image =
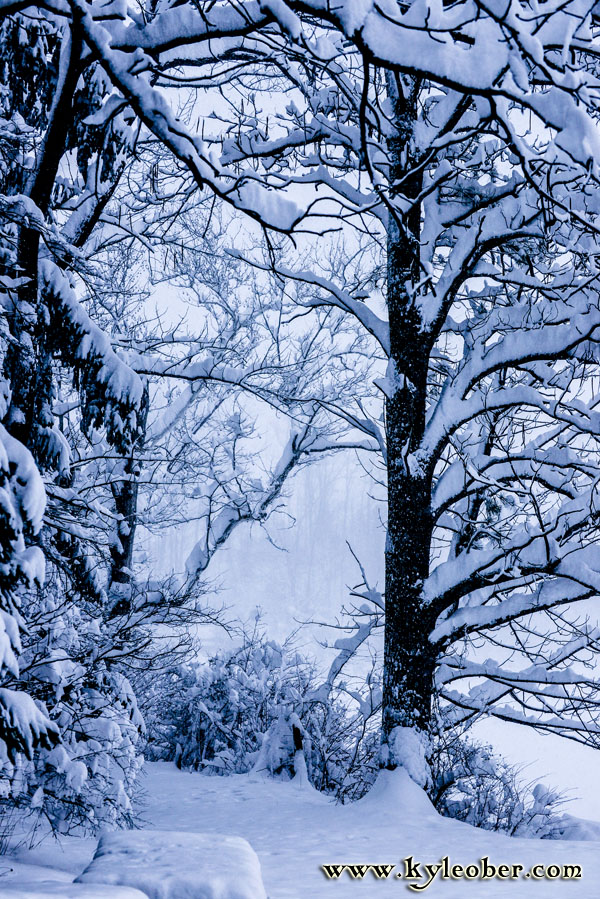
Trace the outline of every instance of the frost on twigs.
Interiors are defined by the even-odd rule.
[[[433,779],[430,794],[438,811],[443,815],[489,831],[504,832],[514,836],[542,839],[561,839],[576,821],[560,811],[566,799],[561,793],[540,783],[527,783],[523,778],[523,769],[511,764],[494,752],[492,746],[477,742],[471,738],[450,734],[436,739],[432,761]]]

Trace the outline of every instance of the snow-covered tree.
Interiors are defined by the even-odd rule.
[[[479,6],[476,20],[469,3],[442,10],[412,5],[392,16],[401,50],[374,36],[378,12],[367,16],[367,24],[351,35],[361,53],[342,52],[348,23],[337,13],[326,17],[339,27],[325,39],[322,34],[296,54],[284,133],[250,137],[252,123],[225,147],[225,159],[295,160],[295,182],[319,181],[330,203],[339,198],[338,217],[372,238],[374,265],[352,280],[273,265],[280,276],[314,286],[314,297],[303,305],[339,309],[357,320],[372,336],[386,369],[375,383],[384,396],[384,424],[380,429],[378,413],[344,408],[336,410],[384,450],[387,492],[383,738],[385,764],[405,764],[417,780],[427,780],[427,767],[419,759],[428,752],[419,736],[432,728],[433,697],[438,695],[451,706],[446,721],[459,722],[487,713],[596,744],[598,692],[590,661],[596,648],[597,629],[586,620],[580,601],[598,596],[596,507],[597,425],[595,423],[598,324],[595,216],[597,213],[593,160],[582,143],[573,140],[568,116],[584,116],[579,125],[591,143],[597,141],[593,100],[583,85],[593,77],[593,41],[596,27],[590,8],[572,7],[574,44],[563,74],[554,63],[554,35],[563,11],[556,10],[539,25],[534,15],[527,25],[512,5],[500,16]],[[453,69],[437,68],[434,40],[453,48]],[[581,85],[582,102],[576,111],[567,97],[566,83],[572,76]],[[416,28],[422,43],[401,42],[402,29]],[[511,49],[504,69],[499,58],[500,41]],[[536,55],[525,32],[535,26]],[[487,47],[487,70],[478,53]]]
[[[49,750],[56,744],[58,737],[56,725],[50,721],[47,710],[43,703],[38,703],[25,691],[13,688],[8,682],[18,677],[23,621],[21,603],[24,592],[44,582],[44,561],[42,551],[37,545],[26,545],[26,538],[39,534],[45,505],[45,495],[42,481],[29,451],[1,427],[0,476],[1,480],[0,577],[0,672],[2,683],[0,690],[0,780],[3,784],[2,797],[7,796],[6,784],[20,755],[31,759],[36,748],[43,747]]]
[[[430,727],[433,693],[441,691],[463,717],[485,712],[587,739],[596,727],[586,716],[595,706],[595,682],[572,664],[594,646],[595,632],[564,609],[596,594],[599,579],[594,566],[595,424],[593,385],[597,316],[595,234],[598,135],[593,4],[577,1],[542,9],[514,0],[500,9],[481,3],[401,3],[358,10],[348,1],[331,10],[309,2],[161,8],[148,20],[138,14],[109,19],[93,4],[75,3],[85,37],[120,93],[154,134],[188,167],[196,180],[270,229],[287,234],[300,224],[322,230],[340,225],[373,238],[383,254],[380,263],[351,281],[275,266],[280,276],[312,285],[313,297],[302,305],[339,310],[361,323],[387,367],[376,384],[385,397],[384,426],[363,407],[335,409],[385,453],[388,507],[383,725],[386,764],[396,765]],[[189,66],[200,91],[213,79],[247,89],[248,106],[234,110],[226,143],[221,123],[229,111],[215,105],[216,131],[203,130],[204,144],[176,118],[152,78],[167,86],[179,66]],[[485,663],[460,652],[465,638],[480,633],[497,645]],[[286,109],[259,102],[268,77],[277,78]],[[504,665],[518,643],[521,667]],[[307,204],[298,188],[309,184],[316,190]],[[206,148],[221,144],[220,160]]]
[[[93,122],[139,120],[190,174],[191,180],[268,230],[270,266],[280,278],[304,287],[297,297],[302,312],[330,310],[359,324],[383,365],[376,386],[384,398],[383,422],[375,402],[350,405],[344,399],[306,391],[295,400],[335,414],[360,433],[363,444],[385,456],[388,515],[386,559],[383,729],[385,765],[408,764],[417,780],[427,780],[423,736],[430,728],[434,693],[453,705],[455,720],[488,713],[588,740],[595,732],[596,681],[582,670],[597,639],[593,628],[576,618],[577,604],[598,594],[595,554],[596,414],[594,396],[598,318],[596,255],[598,148],[596,68],[597,23],[592,0],[538,7],[526,0],[510,0],[501,7],[468,0],[445,6],[432,1],[359,8],[348,0],[329,10],[315,2],[160,5],[145,9],[73,0],[59,22],[72,36],[61,44],[58,78],[64,98],[75,83],[75,58],[85,44],[112,92]],[[126,445],[135,429],[141,382],[109,378],[100,354],[81,351],[81,323],[54,263],[44,274],[49,307],[68,311],[71,365],[83,356],[94,424],[105,421],[111,438]],[[279,260],[276,234],[324,233],[344,228],[357,262],[325,275]],[[27,401],[33,367],[25,355],[10,419],[18,430],[34,407],[44,408],[44,389]],[[169,85],[202,93],[202,126],[197,133],[170,105]],[[18,260],[45,229],[32,215]],[[490,659],[462,651],[465,642],[479,636]],[[28,195],[46,215],[42,175]],[[277,83],[286,106],[274,109],[273,91],[263,105],[264,87]],[[229,84],[248,99],[231,109]],[[60,132],[59,103],[50,119]],[[25,284],[20,315],[29,311]],[[40,418],[38,445],[49,424]],[[203,380],[205,367],[187,377]],[[69,249],[53,241],[63,259]]]
[[[7,643],[2,680],[7,741],[3,759],[7,801],[31,809],[62,831],[77,823],[93,828],[128,821],[143,724],[126,675],[148,665],[155,670],[191,648],[190,633],[199,622],[218,620],[218,613],[205,603],[199,578],[215,552],[242,521],[264,521],[294,468],[327,448],[320,433],[318,447],[310,413],[282,443],[280,457],[266,470],[253,470],[252,425],[235,395],[265,389],[274,356],[285,348],[271,348],[270,322],[259,328],[252,293],[246,286],[247,310],[233,306],[226,290],[241,290],[241,266],[227,258],[194,276],[186,246],[199,236],[183,225],[184,206],[198,205],[198,185],[184,195],[185,169],[166,177],[165,155],[145,132],[139,162],[133,155],[140,128],[122,102],[109,101],[110,84],[82,40],[78,23],[34,7],[6,11],[2,20],[5,131],[2,137],[3,365],[6,376],[7,515],[6,562]],[[205,535],[192,555],[188,579],[155,581],[135,565],[134,549],[137,527],[186,521],[190,501],[204,500]],[[196,293],[200,282],[213,297],[195,296],[202,323],[186,334],[173,321],[141,312],[153,279],[152,266],[164,254],[163,278],[185,280]],[[139,247],[150,262],[141,296],[129,296],[140,263]],[[45,585],[24,595],[22,585],[39,578],[42,548],[49,568]],[[305,380],[302,352],[298,362],[289,357],[288,382]],[[150,185],[134,195],[121,177],[126,168],[132,181],[150,175]],[[39,536],[43,491],[36,465],[46,480],[48,503],[44,532]],[[27,632],[17,670],[19,600]],[[188,256],[176,266],[167,256],[173,249]],[[177,512],[160,521],[167,501]],[[164,386],[169,383],[191,385],[183,391]],[[159,627],[163,645],[154,639]],[[199,384],[216,385],[200,392]]]
[[[2,295],[3,437],[3,606],[5,639],[2,650],[2,799],[29,809],[62,830],[77,822],[96,827],[129,819],[132,784],[141,759],[136,748],[143,727],[134,695],[119,667],[117,649],[133,651],[126,631],[105,627],[106,595],[97,568],[101,557],[90,551],[102,526],[102,512],[87,503],[86,486],[73,467],[78,446],[64,419],[72,409],[84,434],[100,429],[113,453],[130,457],[139,438],[144,382],[117,357],[106,334],[94,323],[80,301],[82,279],[100,280],[82,250],[116,187],[136,138],[130,120],[118,115],[98,124],[90,120],[106,98],[106,83],[94,60],[88,57],[76,28],[43,8],[3,9],[0,24],[2,48],[2,134],[0,139]],[[69,404],[59,402],[60,379],[70,382]],[[41,531],[45,500],[41,473],[46,481],[48,500],[44,527]],[[43,582],[43,557],[48,575]]]

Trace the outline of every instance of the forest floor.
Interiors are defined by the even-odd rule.
[[[513,899],[567,897],[600,899],[600,842],[543,841],[512,838],[479,830],[437,815],[422,792],[402,775],[386,775],[363,801],[346,806],[336,805],[307,785],[262,780],[243,775],[224,778],[180,771],[168,763],[147,764],[138,803],[142,828],[244,836],[259,856],[268,899],[375,899],[380,896],[425,896],[452,899]],[[30,849],[19,848],[0,859],[0,898],[3,883],[36,880],[70,882],[90,861],[97,841],[69,836],[58,843],[50,838]],[[487,855],[490,865],[524,866],[515,879],[442,879],[442,868],[427,889],[411,890],[404,860],[411,856],[425,876],[424,864],[436,864],[446,855],[451,865],[471,866]],[[356,880],[346,870],[336,879],[328,879],[321,868],[323,864],[396,865],[387,879],[378,879],[371,870]],[[561,866],[581,864],[582,879],[570,880],[531,877],[534,865]]]

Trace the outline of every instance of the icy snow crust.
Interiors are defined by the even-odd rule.
[[[600,842],[578,842],[514,839],[439,817],[423,791],[401,769],[383,773],[370,793],[362,801],[346,806],[336,805],[306,784],[286,783],[245,775],[218,777],[180,771],[170,763],[147,764],[143,787],[148,800],[141,811],[146,826],[156,827],[155,840],[167,861],[171,842],[178,846],[180,872],[200,868],[194,847],[209,848],[202,834],[210,832],[222,848],[224,835],[246,839],[258,855],[269,899],[367,899],[419,896],[394,876],[378,881],[370,872],[362,879],[353,880],[346,871],[338,880],[326,880],[321,864],[395,864],[402,871],[402,859],[412,855],[418,863],[435,863],[447,854],[452,864],[470,865],[487,855],[492,864],[523,864],[527,870],[535,864],[581,864],[584,873],[581,881],[539,880],[434,881],[423,894],[429,899],[562,899],[598,899],[600,895]],[[48,866],[60,864],[70,871],[80,871],[85,865],[83,851],[93,851],[86,839],[62,838],[62,855],[50,841],[16,855],[17,861]],[[103,855],[107,873],[122,871],[126,864],[116,853]],[[265,891],[249,882],[234,885],[247,891],[231,895],[264,899]],[[147,865],[155,862],[146,833],[138,834],[145,847]],[[136,831],[102,838],[104,846],[128,837],[136,838]],[[178,899],[210,896],[229,897],[229,893],[194,893],[180,893]],[[63,872],[46,867],[47,877],[65,877]],[[0,863],[0,896],[15,897],[2,891],[5,882]],[[86,871],[99,870],[100,857]],[[112,886],[114,899],[126,899]],[[174,893],[151,893],[155,896],[175,897]],[[65,899],[76,899],[76,894],[65,893]],[[32,899],[45,899],[44,895],[33,894]],[[248,845],[237,839],[233,846]],[[104,893],[96,892],[96,899],[103,899]],[[236,859],[249,856],[235,852]],[[173,856],[171,870],[177,868]]]
[[[76,883],[95,884],[121,884],[137,888],[150,899],[267,899],[262,880],[259,860],[245,839],[228,835],[166,831],[119,831],[101,836],[94,859],[84,872],[76,879]]]

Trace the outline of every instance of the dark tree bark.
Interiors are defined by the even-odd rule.
[[[131,590],[133,579],[132,571],[134,546],[138,515],[139,478],[141,471],[140,451],[143,447],[149,406],[149,391],[146,383],[141,407],[138,413],[138,429],[131,453],[122,462],[122,477],[112,481],[111,485],[115,506],[119,519],[117,539],[111,547],[111,569],[109,587],[109,618],[129,613],[131,606]]]
[[[52,355],[46,346],[47,320],[43,299],[39,294],[38,271],[40,240],[39,230],[23,226],[20,231],[17,252],[18,272],[28,280],[19,290],[19,297],[14,306],[10,324],[13,340],[6,355],[5,368],[11,387],[12,395],[7,422],[10,432],[31,450],[41,468],[52,467],[55,460],[49,457],[48,429],[53,425],[52,404],[53,392]],[[44,216],[48,215],[59,165],[66,148],[69,129],[71,125],[73,102],[81,67],[82,40],[78,29],[72,28],[69,41],[63,43],[55,96],[45,135],[38,154],[37,162],[26,189],[26,194],[36,205]]]
[[[433,522],[431,512],[431,480],[429,472],[421,469],[418,458],[410,455],[417,451],[424,432],[428,366],[430,347],[410,291],[421,279],[419,245],[421,209],[417,201],[403,218],[390,218],[387,247],[387,298],[391,348],[386,407],[388,499],[388,528],[386,550],[384,669],[383,680],[383,744],[388,746],[381,759],[392,768],[401,760],[394,758],[391,736],[395,727],[412,727],[425,732],[430,724],[435,654],[428,640],[431,622],[422,601],[422,585],[428,574]],[[397,186],[392,190],[410,199],[418,198],[422,185],[421,173],[414,173],[415,160],[411,158],[410,146],[413,124],[416,120],[418,83],[400,85],[390,78],[389,89],[395,96],[396,136],[387,140],[391,163],[390,182]]]

